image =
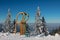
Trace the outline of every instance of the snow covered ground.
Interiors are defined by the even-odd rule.
[[[51,35],[40,37],[41,36],[36,36],[32,37],[34,36],[29,37],[25,37],[25,35],[22,35],[22,36],[18,33],[16,33],[16,35],[11,33],[7,34],[9,33],[0,33],[0,40],[60,40],[60,35],[56,34],[54,35],[56,36],[51,36]]]

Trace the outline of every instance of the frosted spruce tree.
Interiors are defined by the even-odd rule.
[[[8,14],[6,19],[4,25],[3,31],[5,32],[9,32],[10,31],[11,23],[11,16],[10,9],[8,9]]]
[[[42,17],[42,24],[43,28],[42,31],[45,35],[46,37],[48,34],[48,33],[46,25],[45,19],[46,18]]]

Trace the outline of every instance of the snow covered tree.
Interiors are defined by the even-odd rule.
[[[48,33],[46,25],[45,19],[46,18],[42,17],[42,21],[43,31],[42,32],[46,34],[44,35],[48,35]]]

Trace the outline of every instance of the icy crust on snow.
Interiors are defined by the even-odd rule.
[[[0,33],[0,40],[60,40],[60,35],[56,34],[54,35],[56,36],[47,35],[49,36],[45,36],[39,37],[41,36],[36,36],[32,37],[34,36],[29,37],[25,37],[25,35],[19,35],[19,33],[14,34],[10,33],[9,34],[7,33]]]

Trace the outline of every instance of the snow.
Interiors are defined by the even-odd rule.
[[[60,35],[56,34],[54,35],[56,36],[47,35],[49,36],[44,36],[40,37],[40,35],[28,37],[24,36],[26,35],[21,35],[18,33],[15,34],[11,33],[0,33],[0,40],[60,40]]]

